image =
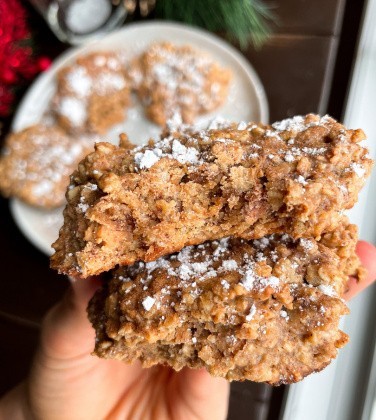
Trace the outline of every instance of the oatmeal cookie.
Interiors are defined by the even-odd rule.
[[[136,86],[136,90],[145,107],[147,116],[156,123],[163,126],[175,113],[179,114],[185,123],[192,123],[197,116],[212,111],[220,106],[225,100],[227,96],[231,77],[230,71],[221,67],[209,57],[187,45],[178,46],[168,43],[153,44],[139,59],[132,69],[131,73]]]
[[[0,190],[6,197],[15,196],[29,204],[44,208],[54,208],[64,204],[66,189],[69,183],[69,176],[77,166],[79,161],[87,154],[92,151],[95,138],[86,136],[72,139],[60,127],[37,124],[21,131],[10,135],[6,140],[2,155],[0,159]]]
[[[111,278],[89,303],[88,313],[97,335],[94,354],[100,357],[132,362],[139,358],[145,368],[160,363],[178,370],[187,366],[193,368],[205,368],[213,375],[231,380],[249,380],[277,385],[299,381],[308,374],[323,369],[337,354],[337,350],[346,344],[349,337],[337,328],[340,317],[349,311],[340,297],[349,275],[358,275],[359,263],[355,253],[356,229],[343,220],[335,235],[327,234],[318,242],[312,239],[293,239],[287,235],[273,235],[250,241],[228,238],[185,248],[178,253],[148,263],[140,262],[132,266],[119,268],[111,273]]]
[[[309,115],[285,120],[269,126],[242,123],[234,125],[217,124],[207,130],[195,131],[184,129],[167,131],[158,142],[151,142],[145,146],[127,150],[105,143],[96,145],[96,151],[85,159],[71,178],[72,182],[67,193],[68,204],[64,213],[65,221],[58,240],[53,245],[56,251],[51,260],[52,267],[64,273],[84,278],[110,269],[118,265],[127,265],[139,260],[152,261],[163,255],[178,251],[185,246],[198,244],[230,235],[248,239],[256,239],[274,233],[286,233],[296,238],[302,237],[319,239],[323,232],[336,230],[343,210],[348,209],[356,202],[358,193],[370,171],[372,162],[367,155],[367,150],[357,143],[365,138],[362,130],[349,130],[328,116]]]
[[[129,82],[126,75],[124,63],[119,54],[106,52],[97,52],[78,58],[76,62],[62,69],[57,75],[57,91],[52,101],[54,113],[59,123],[66,129],[73,132],[87,131],[104,134],[112,125],[119,123],[125,119],[125,112],[130,103],[130,93]]]

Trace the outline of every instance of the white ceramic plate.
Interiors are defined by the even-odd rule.
[[[198,49],[207,53],[223,66],[231,69],[233,75],[229,96],[225,104],[213,113],[206,115],[199,120],[198,124],[204,124],[217,116],[236,121],[268,121],[268,106],[266,96],[262,85],[257,75],[247,60],[235,49],[230,45],[208,32],[183,25],[174,23],[157,22],[130,24],[98,41],[91,42],[82,47],[69,50],[59,57],[48,70],[37,78],[25,96],[16,113],[12,126],[12,131],[18,131],[39,121],[46,110],[55,90],[55,79],[57,71],[80,55],[85,54],[90,51],[111,50],[121,49],[129,52],[130,56],[137,54],[154,42],[168,41],[178,44],[189,44]],[[11,212],[17,224],[26,237],[39,249],[48,255],[52,253],[51,243],[57,238],[59,229],[62,223],[62,208],[51,211],[44,211],[29,206],[17,199],[11,199]],[[149,121],[144,117],[141,106],[136,104],[128,112],[127,120],[113,128],[102,139],[117,144],[118,135],[122,132],[126,132],[134,143],[139,144],[145,143],[149,138],[158,136],[160,128]]]

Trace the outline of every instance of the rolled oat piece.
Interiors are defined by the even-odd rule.
[[[361,276],[362,272],[354,250],[357,238],[356,228],[343,220],[336,232],[323,235],[320,241],[309,239],[294,240],[286,234],[277,234],[250,241],[227,238],[185,248],[178,253],[148,263],[140,262],[128,267],[122,267],[111,272],[110,277],[92,299],[88,308],[89,317],[96,331],[95,356],[120,360],[129,363],[139,360],[145,368],[161,363],[179,371],[182,367],[205,368],[213,375],[231,380],[249,380],[277,385],[296,382],[313,372],[320,371],[336,357],[338,349],[344,346],[348,340],[347,335],[338,329],[339,318],[349,311],[340,296],[350,275]]]
[[[349,130],[328,116],[307,115],[282,121],[269,126],[250,123],[231,124],[215,123],[208,130],[174,129],[165,132],[159,141],[128,150],[105,143],[96,145],[96,151],[85,159],[73,175],[67,195],[68,204],[64,213],[65,221],[58,240],[53,245],[56,251],[51,260],[52,267],[64,273],[85,278],[109,270],[117,265],[128,265],[138,261],[152,261],[164,255],[179,251],[185,246],[230,236],[248,239],[257,239],[273,233],[286,233],[295,238],[320,238],[322,233],[335,230],[344,210],[353,206],[371,168],[372,162],[365,148],[358,143],[365,138],[362,130]]]

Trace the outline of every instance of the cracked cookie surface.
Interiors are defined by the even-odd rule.
[[[372,165],[365,148],[358,144],[364,137],[362,130],[349,130],[328,116],[311,115],[296,117],[267,126],[260,124],[214,124],[206,130],[183,129],[166,131],[159,141],[129,150],[104,143],[96,145],[96,151],[85,159],[74,174],[67,195],[68,204],[64,213],[65,221],[54,247],[56,251],[51,260],[53,267],[64,273],[80,277],[85,277],[107,271],[118,265],[129,265],[139,260],[152,261],[163,255],[178,251],[184,247],[232,235],[247,239],[255,239],[274,233],[286,233],[296,238],[302,237],[319,239],[323,232],[335,230],[344,210],[352,207]]]
[[[339,318],[349,311],[340,297],[350,274],[361,278],[363,273],[355,254],[356,228],[344,219],[335,233],[324,234],[319,242],[309,238],[294,240],[288,235],[274,235],[251,241],[229,238],[184,248],[178,253],[147,263],[141,262],[112,271],[102,289],[98,291],[89,304],[88,313],[96,332],[95,354],[99,357],[122,360],[128,363],[139,359],[145,368],[157,364],[166,364],[179,371],[182,367],[205,368],[213,375],[232,380],[251,380],[275,385],[296,382],[311,373],[323,369],[337,354],[337,350],[345,345],[348,338],[338,327]]]

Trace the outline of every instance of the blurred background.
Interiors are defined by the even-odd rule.
[[[178,21],[207,29],[233,45],[256,70],[265,91],[269,107],[269,121],[273,122],[290,116],[309,113],[329,114],[352,128],[362,127],[372,140],[369,144],[374,157],[376,132],[374,121],[376,88],[376,0],[302,0],[248,1],[244,0],[200,1],[129,0],[113,2],[102,0],[51,1],[47,0],[5,0],[0,3],[0,139],[2,144],[11,130],[12,120],[25,93],[40,73],[47,72],[54,60],[74,45],[81,45],[95,37],[100,38],[118,28],[143,21],[166,20]],[[269,420],[274,419],[308,420],[313,419],[376,419],[376,412],[373,408],[376,387],[375,338],[375,319],[376,297],[374,288],[351,302],[351,315],[346,318],[342,327],[351,335],[351,343],[330,368],[294,386],[273,388],[264,384],[246,383],[232,383],[229,419]],[[25,238],[10,213],[8,200],[0,198],[0,252],[2,264],[0,306],[0,396],[26,376],[37,343],[41,319],[48,309],[61,297],[68,285],[68,280],[49,269],[48,258]],[[375,175],[362,193],[360,203],[351,214],[352,220],[360,225],[361,237],[375,243],[376,237]],[[192,13],[189,3],[193,4],[203,13]]]

